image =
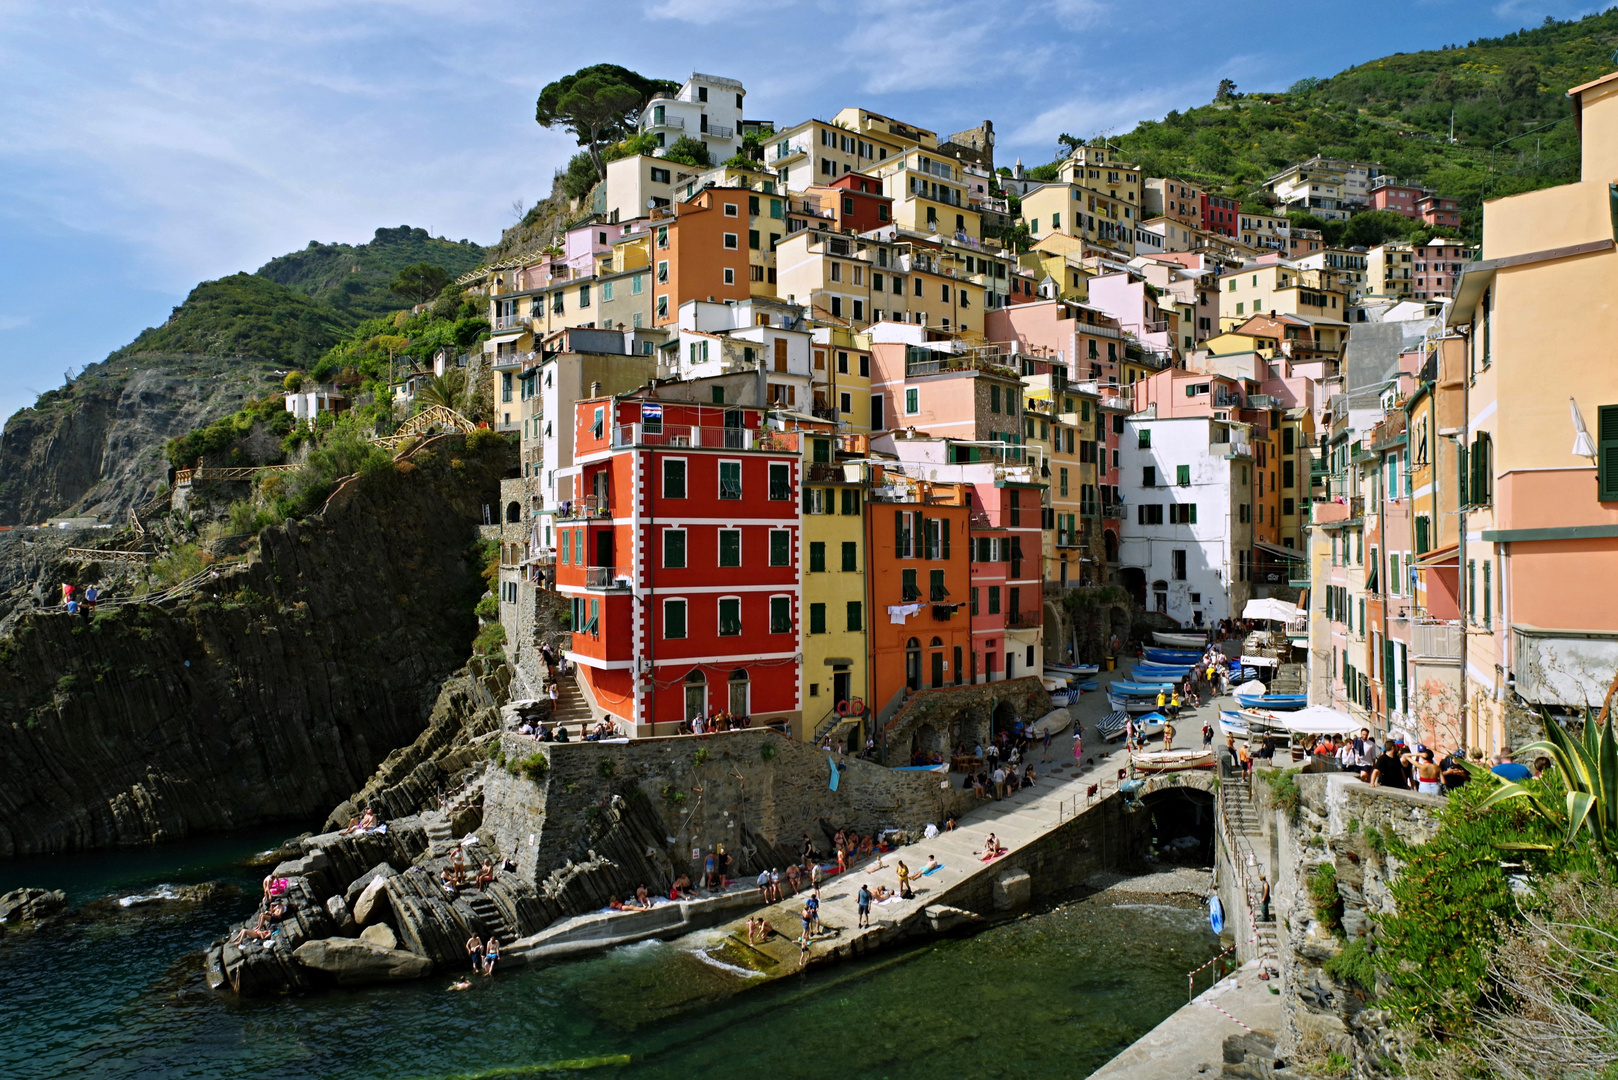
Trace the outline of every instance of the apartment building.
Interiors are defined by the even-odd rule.
[[[742,120],[745,89],[741,81],[724,77],[692,73],[672,97],[658,96],[648,101],[639,116],[639,131],[655,134],[659,148],[666,148],[683,136],[702,142],[708,150],[711,161],[722,162],[739,152],[742,144]]]
[[[864,743],[871,711],[864,705],[873,698],[869,682],[866,597],[868,588],[864,520],[869,488],[869,467],[857,459],[841,462],[837,437],[816,433],[803,436],[804,451],[801,532],[805,555],[802,562],[802,603],[806,618],[803,630],[800,698],[803,702],[802,719],[795,736],[818,745],[823,739],[834,738],[839,746],[857,751]]]
[[[1237,200],[1202,192],[1201,208],[1202,228],[1210,232],[1232,239],[1239,238],[1239,205]]]
[[[1335,345],[1347,336],[1347,294],[1341,291],[1334,273],[1301,268],[1287,261],[1277,260],[1228,272],[1220,276],[1220,329],[1229,329],[1253,315],[1275,313],[1294,315],[1313,320],[1319,337],[1336,337]]]
[[[981,236],[980,214],[973,206],[968,194],[968,182],[959,164],[931,150],[918,148],[906,151],[873,167],[872,174],[883,181],[885,195],[891,199],[894,223],[903,228],[924,235],[944,236],[976,245]]]
[[[1414,299],[1423,300],[1453,296],[1456,283],[1466,265],[1473,257],[1472,250],[1454,241],[1436,238],[1414,249],[1410,294]]]
[[[1203,229],[1202,206],[1204,192],[1184,181],[1171,178],[1145,178],[1141,185],[1141,205],[1144,218],[1163,217],[1198,230]]]
[[[1413,291],[1413,275],[1414,252],[1411,244],[1401,241],[1391,241],[1369,249],[1366,256],[1367,264],[1367,280],[1366,295],[1400,299],[1411,298]]]

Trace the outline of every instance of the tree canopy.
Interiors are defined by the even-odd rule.
[[[682,136],[666,149],[664,156],[667,160],[697,168],[706,168],[712,165],[710,152],[706,144],[688,136]]]
[[[390,291],[417,304],[423,304],[435,299],[450,282],[450,276],[444,268],[427,262],[422,262],[402,268],[390,284]]]
[[[597,63],[544,86],[536,103],[536,122],[547,128],[561,126],[574,133],[580,146],[585,147],[599,179],[605,179],[605,166],[600,152],[603,145],[620,141],[632,133],[644,102],[657,95],[676,92],[678,85],[667,80],[651,79],[618,65]]]

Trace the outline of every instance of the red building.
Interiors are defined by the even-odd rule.
[[[835,215],[835,227],[838,231],[862,233],[890,224],[892,198],[883,194],[882,180],[851,171],[832,180],[821,189],[831,194],[834,199],[828,201]]]
[[[1000,480],[973,484],[975,509],[971,519],[973,544],[971,572],[974,591],[982,590],[972,607],[973,657],[973,681],[995,681],[1039,673],[1044,668],[1041,647],[1043,624],[1043,529],[1042,484]]]
[[[583,494],[557,514],[556,589],[573,600],[572,654],[597,705],[620,720],[620,730],[631,735],[673,734],[682,719],[725,711],[763,723],[791,722],[798,717],[799,587],[798,433],[763,430],[761,409],[664,401],[637,394],[579,401],[575,409],[574,490]]]
[[[1415,208],[1418,216],[1427,224],[1437,227],[1459,228],[1462,222],[1457,200],[1427,192],[1417,202]]]
[[[1205,229],[1233,239],[1239,237],[1239,223],[1238,204],[1236,200],[1213,195],[1203,192],[1201,196],[1201,213]]]
[[[1421,217],[1416,208],[1417,201],[1422,197],[1423,189],[1415,185],[1401,185],[1385,175],[1374,180],[1370,193],[1370,204],[1372,209],[1394,212],[1413,220]]]

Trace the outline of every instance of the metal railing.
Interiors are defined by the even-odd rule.
[[[610,496],[599,496],[591,495],[579,499],[564,501],[558,509],[557,517],[563,519],[571,519],[613,516]]]
[[[495,331],[531,326],[532,321],[532,315],[505,315],[496,317],[493,327]]]
[[[665,114],[664,118],[660,122],[653,116],[653,122],[647,126],[654,128],[662,127],[677,130],[684,130],[685,126],[685,122],[684,118],[677,116],[670,116]]]
[[[1043,626],[1043,614],[1032,610],[1024,611],[1020,610],[1007,613],[1004,625],[1009,629],[1028,629]]]
[[[591,588],[631,588],[631,568],[603,567],[587,567],[585,571],[585,586]]]
[[[1418,658],[1424,657],[1459,660],[1464,652],[1464,628],[1458,620],[1416,622],[1411,626],[1412,640],[1411,653]]]
[[[701,447],[740,450],[795,452],[799,449],[799,433],[734,427],[698,427],[682,425],[661,425],[650,431],[644,423],[614,426],[612,446]]]

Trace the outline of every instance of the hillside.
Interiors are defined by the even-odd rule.
[[[1618,7],[1603,13],[1458,46],[1389,56],[1347,69],[1327,79],[1304,79],[1283,93],[1245,93],[1144,123],[1113,141],[1150,176],[1173,175],[1252,202],[1264,178],[1286,165],[1317,154],[1380,162],[1395,175],[1425,184],[1462,200],[1466,234],[1475,237],[1481,228],[1481,199],[1566,182],[1577,175],[1576,141],[1565,90],[1612,70],[1618,39]],[[1452,115],[1455,143],[1448,142]]]
[[[362,245],[310,243],[304,250],[274,258],[255,271],[256,276],[273,281],[348,315],[351,322],[391,312],[404,305],[398,296],[389,291],[388,285],[402,268],[424,262],[443,267],[452,279],[480,264],[488,254],[483,247],[464,240],[458,242],[432,237],[424,229],[403,226],[377,229],[371,241]]]
[[[164,325],[144,330],[133,342],[110,355],[110,361],[150,353],[178,353],[205,356],[256,356],[295,366],[311,363],[336,341],[350,323],[339,311],[276,282],[251,274],[239,273],[197,285]]]

